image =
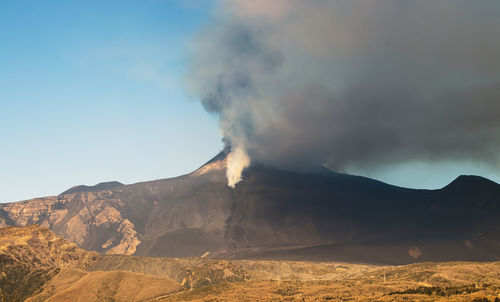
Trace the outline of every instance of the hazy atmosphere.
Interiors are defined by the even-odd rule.
[[[0,302],[117,301],[410,301],[497,302],[500,297],[500,0],[109,0],[0,0]]]
[[[498,1],[451,1],[315,1],[312,5],[299,1],[235,1],[92,1],[77,2],[1,1],[0,6],[0,180],[3,184],[0,199],[4,202],[57,194],[72,186],[113,180],[128,183],[175,176],[193,171],[223,148],[222,138],[252,162],[261,162],[292,170],[304,170],[322,164],[338,171],[365,175],[397,185],[418,188],[440,188],[461,174],[475,174],[499,181],[500,108],[498,86],[500,79]]]

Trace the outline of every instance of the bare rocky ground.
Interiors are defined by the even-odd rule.
[[[420,263],[405,265],[376,265],[328,262],[261,260],[221,260],[201,258],[155,258],[120,255],[103,255],[93,252],[88,252],[57,236],[47,229],[36,226],[0,228],[0,301],[227,301],[452,301],[500,301],[500,262],[462,262]]]

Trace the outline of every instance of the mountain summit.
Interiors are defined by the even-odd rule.
[[[408,263],[418,261],[477,260],[498,260],[500,256],[500,185],[480,177],[463,176],[440,190],[420,190],[401,188],[363,177],[336,173],[325,169],[318,173],[289,172],[263,166],[254,166],[244,171],[242,181],[233,189],[228,187],[225,172],[226,151],[221,153],[192,173],[174,178],[145,182],[129,185],[96,186],[78,190],[73,189],[60,195],[0,205],[0,226],[39,224],[86,249],[107,253],[149,256],[170,256],[175,257],[200,256],[220,258],[263,258],[301,260],[335,260],[374,263]]]
[[[123,185],[122,183],[115,181],[112,181],[108,182],[104,182],[91,186],[81,185],[73,187],[67,190],[60,194],[61,195],[65,195],[77,193],[96,191],[105,190],[115,188]]]

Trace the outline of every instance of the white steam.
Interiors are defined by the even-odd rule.
[[[229,153],[227,161],[226,174],[228,181],[228,187],[234,188],[236,184],[242,180],[241,174],[245,168],[249,166],[250,162],[250,158],[242,148],[235,148]]]

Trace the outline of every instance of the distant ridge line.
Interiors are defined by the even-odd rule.
[[[122,186],[124,186],[125,185],[117,181],[111,181],[109,182],[105,182],[99,183],[93,186],[89,186],[83,185],[75,186],[59,194],[59,196],[77,193],[89,192],[94,191],[107,190]]]

